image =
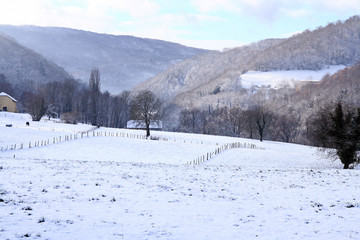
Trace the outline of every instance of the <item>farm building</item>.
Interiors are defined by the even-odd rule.
[[[142,130],[146,129],[146,127],[144,121],[136,120],[129,120],[127,123],[127,129],[137,129]],[[156,130],[161,131],[162,129],[162,121],[155,121],[150,123],[150,130]]]
[[[16,100],[12,97],[6,93],[5,92],[1,92],[0,95],[0,111],[15,112],[17,112],[17,110],[16,106],[17,100]]]

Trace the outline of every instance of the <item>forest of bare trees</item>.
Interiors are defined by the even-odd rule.
[[[175,115],[169,111],[164,111],[163,120],[165,126],[164,130],[250,138],[262,140],[270,140],[313,145],[318,145],[312,136],[313,117],[327,104],[335,102],[340,98],[346,106],[356,108],[360,107],[360,97],[359,93],[360,87],[360,64],[347,68],[333,75],[326,75],[321,82],[302,85],[295,88],[285,87],[277,89],[271,89],[265,88],[245,93],[230,106],[216,107],[211,106],[200,108],[181,108]],[[36,84],[30,81],[19,85],[12,85],[4,76],[0,74],[0,91],[5,91],[19,100],[19,111],[28,112],[32,115],[34,120],[39,120],[43,115],[59,118],[68,123],[75,123],[79,122],[117,128],[124,128],[132,113],[133,118],[140,117],[135,115],[136,109],[134,103],[137,97],[132,97],[129,91],[125,91],[117,95],[112,95],[108,92],[101,92],[101,83],[99,70],[95,68],[91,70],[88,85],[73,79],[69,79],[40,84]],[[171,128],[165,128],[168,122],[174,123]],[[158,96],[152,95],[155,100],[159,102]],[[173,105],[168,105],[168,108],[177,108]],[[161,119],[158,115],[156,119]]]
[[[309,145],[318,145],[311,136],[310,129],[312,123],[311,119],[327,104],[336,102],[341,98],[345,105],[356,108],[360,106],[360,63],[352,67],[346,68],[333,75],[327,75],[319,82],[300,85],[294,88],[286,87],[275,89],[263,88],[240,96],[238,95],[237,103],[227,107],[218,107],[214,109],[210,106],[202,108],[189,108],[181,111],[178,131],[231,136],[260,139],[306,144]]]
[[[264,139],[269,140],[288,142],[295,142],[296,131],[300,125],[289,116],[283,115],[278,115],[270,110],[261,106],[253,106],[247,110],[243,110],[238,107],[229,108],[227,107],[220,108],[212,111],[199,109],[183,110],[180,115],[180,120],[179,131],[205,134],[220,135],[225,135],[229,136],[256,139],[263,141]]]
[[[100,86],[100,74],[99,69],[95,68],[91,70],[88,85],[84,84],[77,80],[71,79],[67,79],[63,81],[55,81],[47,83],[35,83],[30,81],[19,84],[13,85],[7,80],[5,76],[0,75],[0,91],[6,92],[18,100],[18,108],[20,112],[27,112],[32,116],[34,121],[39,121],[45,114],[49,117],[60,118],[65,122],[70,123],[77,123],[79,122],[105,126],[109,127],[124,128],[130,116],[130,91],[124,91],[117,95],[111,95],[106,91],[101,93]]]
[[[313,31],[307,30],[288,39],[273,47],[267,48],[262,54],[252,59],[248,69],[263,71],[276,70],[301,69],[308,69],[317,70],[321,69],[325,66],[332,65],[343,65],[354,64],[360,59],[360,51],[358,47],[360,42],[360,36],[359,32],[360,28],[360,16],[354,16],[344,21],[339,21],[335,23],[330,23],[324,27],[319,27]]]

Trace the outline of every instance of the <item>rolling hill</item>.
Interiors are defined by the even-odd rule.
[[[115,94],[119,93],[123,90],[129,90],[137,84],[148,79],[165,70],[172,65],[193,56],[206,51],[201,49],[186,47],[179,44],[158,40],[140,38],[129,36],[122,36],[96,33],[66,28],[50,27],[24,26],[20,26],[0,25],[0,32],[12,37],[21,44],[38,53],[62,67],[73,77],[87,83],[89,78],[91,69],[95,67],[99,68],[101,74],[102,90]]]
[[[172,103],[185,108],[198,107],[206,108],[210,105],[214,107],[221,106],[227,106],[237,101],[237,97],[241,96],[242,87],[242,75],[251,71],[261,71],[266,72],[273,71],[306,70],[319,71],[336,65],[351,66],[360,61],[360,16],[354,16],[345,21],[331,23],[324,27],[320,27],[312,31],[307,30],[287,39],[269,39],[224,52],[205,53],[180,63],[151,79],[136,86],[133,91],[145,89],[151,90],[164,99],[168,103]]]
[[[52,62],[46,59],[39,54],[21,45],[13,39],[0,33],[0,73],[4,75],[10,82],[15,83],[20,83],[28,81],[38,82],[42,83],[50,81],[61,81],[67,78],[71,77],[66,71]]]
[[[25,124],[31,117],[25,114],[14,114],[0,112],[1,147],[23,141],[40,142],[37,147],[19,149],[0,152],[0,172],[2,179],[0,186],[0,239],[24,238],[37,239],[159,239],[242,239],[340,239],[344,238],[359,239],[360,233],[356,227],[359,221],[359,170],[342,170],[339,161],[330,161],[317,154],[317,149],[306,146],[266,141],[262,142],[246,139],[183,133],[153,132],[153,135],[169,141],[136,138],[146,133],[132,130],[100,128],[86,136],[53,144],[53,139],[78,134],[92,128],[87,125],[70,125],[49,121],[31,122],[28,128]],[[189,165],[188,161],[230,142],[236,142],[256,144],[263,149],[243,148],[226,150],[200,165]],[[4,127],[4,123],[13,123],[13,128]]]

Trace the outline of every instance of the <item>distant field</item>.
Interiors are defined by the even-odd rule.
[[[250,88],[253,86],[270,86],[273,88],[277,88],[288,85],[289,86],[294,87],[294,84],[300,82],[316,81],[320,81],[326,74],[333,74],[340,70],[344,69],[347,66],[339,65],[334,66],[330,66],[324,69],[316,71],[308,70],[271,71],[265,72],[251,71],[241,75],[241,83],[244,88]]]

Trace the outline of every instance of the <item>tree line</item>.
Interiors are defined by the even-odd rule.
[[[179,131],[215,135],[224,135],[228,136],[249,138],[252,139],[281,141],[294,143],[299,132],[299,122],[291,115],[280,115],[272,111],[268,108],[260,105],[254,105],[245,110],[239,107],[234,107],[230,108],[226,107],[218,108],[214,110],[209,109],[207,110],[203,110],[196,108],[181,111],[180,116],[180,123],[178,129]]]
[[[50,118],[60,118],[63,122],[68,123],[75,124],[79,122],[100,126],[119,128],[125,128],[129,119],[137,120],[139,124],[144,123],[147,132],[147,136],[150,136],[150,123],[158,121],[162,118],[162,103],[159,98],[149,91],[141,91],[132,97],[129,91],[124,91],[117,95],[112,95],[107,91],[101,93],[101,87],[100,72],[98,68],[92,68],[90,75],[88,85],[80,82],[74,79],[68,79],[41,84],[35,84],[34,82],[24,83],[22,88],[19,86],[14,86],[7,80],[5,76],[0,74],[0,91],[4,91],[18,99],[18,109],[22,112],[28,112],[31,116],[33,121],[40,121],[42,117],[46,116]]]
[[[342,98],[332,104],[319,94],[326,84],[330,84],[332,90],[337,89],[332,85],[336,80],[339,84],[342,79],[357,76],[360,65],[356,65],[355,67],[341,71],[330,78],[327,75],[319,85],[306,85],[300,90],[296,90],[291,93],[287,91],[280,95],[281,88],[276,94],[270,93],[264,94],[260,91],[252,96],[252,104],[229,107],[218,107],[214,109],[210,106],[206,109],[194,108],[182,109],[176,117],[178,121],[178,126],[171,130],[186,132],[216,135],[222,135],[247,138],[305,144],[334,149],[346,169],[352,163],[359,161],[360,141],[360,107],[358,94],[353,94],[358,88],[358,83],[350,80],[342,84]],[[146,134],[150,136],[150,124],[160,120],[169,121],[170,117],[163,112],[161,100],[150,91],[142,91],[133,97],[128,90],[116,95],[111,95],[108,91],[100,92],[101,83],[99,70],[95,67],[91,72],[88,85],[70,78],[60,82],[51,82],[37,85],[31,82],[25,83],[21,86],[13,86],[7,81],[5,76],[0,74],[0,90],[8,93],[18,99],[20,104],[19,110],[29,112],[34,121],[39,121],[45,114],[49,117],[59,118],[68,123],[75,123],[79,122],[118,128],[125,128],[128,120],[140,120],[145,124]],[[259,101],[254,101],[257,95],[267,96],[268,101],[272,95],[277,96],[269,105],[262,97]],[[307,96],[309,101],[303,102],[303,96]],[[293,101],[298,104],[289,104]],[[281,104],[277,102],[281,99]]]
[[[328,151],[338,157],[344,165],[344,169],[348,169],[351,163],[359,162],[360,158],[360,105],[352,106],[345,104],[340,100],[331,104],[329,103],[313,114],[306,124],[306,128],[302,128],[300,121],[295,115],[287,114],[279,114],[264,107],[256,105],[244,110],[237,107],[229,108],[225,107],[217,109],[213,111],[196,109],[184,110],[180,113],[180,124],[178,130],[186,132],[217,135],[223,135],[248,138],[255,138],[261,141],[265,139],[269,140],[294,143],[298,143],[299,139],[305,139],[310,145],[320,147],[324,149],[333,149],[336,151]]]
[[[18,100],[18,108],[20,112],[28,112],[32,117],[33,121],[38,121],[44,116],[56,118],[61,118],[64,122],[71,123],[88,123],[94,125],[100,125],[108,127],[125,128],[127,122],[130,118],[130,91],[124,91],[116,95],[112,95],[107,91],[101,92],[100,72],[98,68],[92,68],[88,84],[86,84],[74,79],[66,79],[63,81],[56,81],[44,83],[36,83],[32,81],[25,81],[20,84],[13,85],[7,80],[5,76],[0,74],[0,91],[4,91],[14,97]]]

